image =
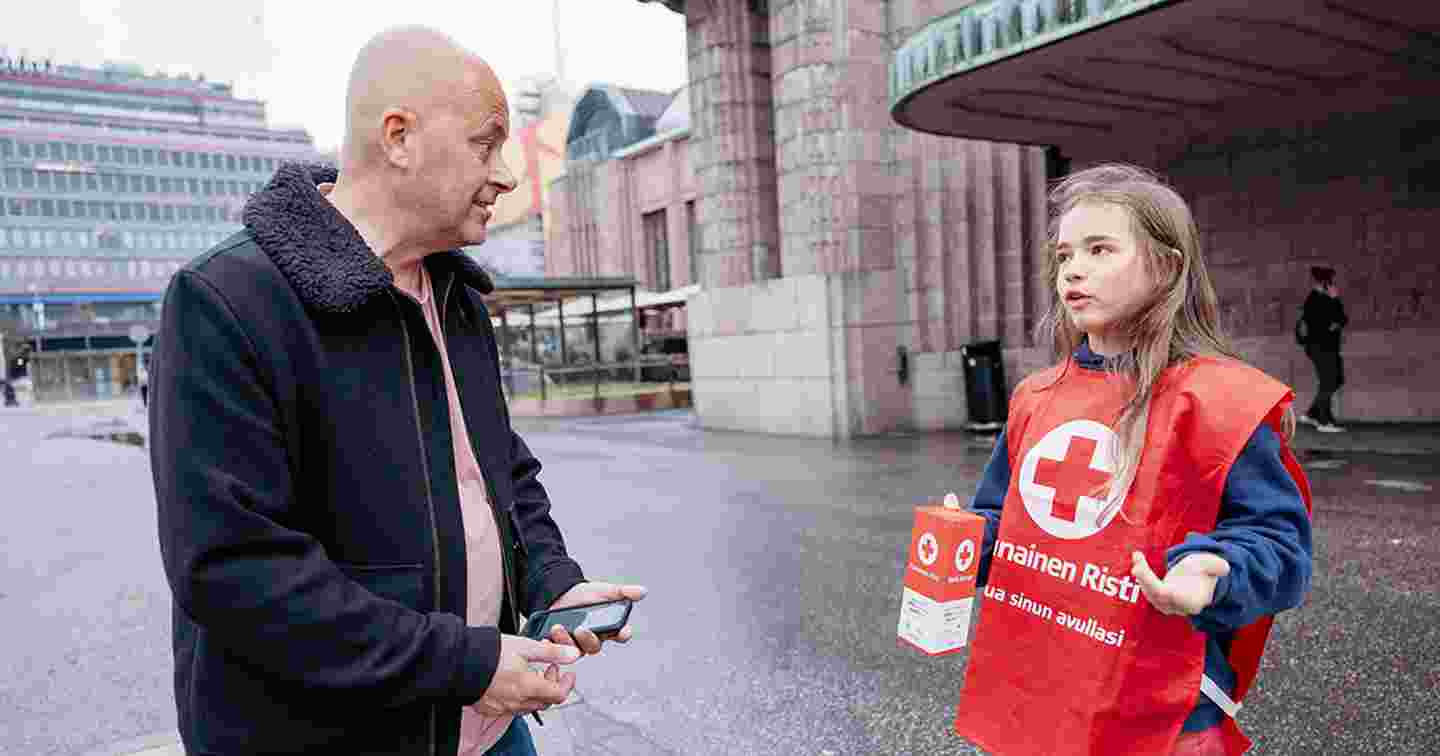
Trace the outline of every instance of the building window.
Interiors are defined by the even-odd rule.
[[[53,187],[52,176],[50,172],[46,171],[40,171],[38,174],[38,188],[43,191],[52,191]]]
[[[111,158],[110,147],[107,145],[100,145],[97,149],[99,162],[110,162]]]
[[[85,174],[85,187],[87,191],[93,192],[98,190],[98,177],[94,174]]]
[[[76,217],[82,218],[86,217],[86,204],[84,201],[76,200],[71,202],[72,208],[72,214]]]
[[[130,147],[125,150],[126,156],[126,162],[132,165],[140,165],[140,159],[138,148]]]
[[[145,149],[141,151],[143,165],[150,166],[155,164],[155,157],[154,150],[150,149]]]
[[[162,214],[163,213],[163,222],[175,222],[175,206],[168,204],[163,206]]]
[[[11,158],[14,150],[14,144],[12,140],[8,138],[0,139],[0,158]]]
[[[20,140],[17,144],[18,156],[23,159],[29,159],[33,157],[31,143]]]
[[[238,156],[238,167],[240,171],[247,172],[250,170],[249,159],[247,156]]]
[[[95,162],[96,158],[96,152],[94,144],[85,144],[81,147],[83,160],[90,162]]]
[[[59,142],[51,142],[49,145],[49,153],[52,160],[63,161],[65,158],[65,153],[64,146]]]
[[[58,217],[66,218],[70,217],[70,203],[67,201],[61,200],[57,202]]]
[[[69,175],[69,187],[71,192],[76,192],[76,193],[84,191],[85,185],[85,174],[73,173]]]
[[[670,289],[670,274],[668,237],[666,225],[666,213],[663,209],[642,215],[642,234],[652,273],[652,284],[656,291],[665,291]]]
[[[47,248],[55,248],[59,246],[59,242],[58,233],[54,230],[46,230],[44,233],[44,246]]]
[[[36,179],[34,171],[27,169],[21,171],[20,175],[22,188],[29,189],[35,188]]]
[[[185,168],[192,169],[196,168],[196,153],[192,152],[185,152]]]
[[[152,175],[148,175],[144,177],[144,191],[148,193],[156,193],[158,190],[158,183],[156,177]]]
[[[193,195],[198,195],[200,192],[200,184],[198,179],[192,178],[188,178],[186,181],[189,193]]]
[[[213,192],[213,187],[212,180],[208,179],[204,179],[202,182],[202,191],[204,196],[212,196]]]
[[[687,283],[694,284],[700,280],[699,269],[700,232],[697,222],[695,200],[685,202],[687,221],[688,253],[690,269]]]
[[[168,166],[170,162],[169,159],[170,153],[166,150],[158,150],[156,153],[157,164],[161,166]]]
[[[44,217],[55,217],[55,201],[49,198],[40,200],[40,214]]]
[[[78,161],[80,158],[80,152],[79,145],[72,143],[67,143],[65,146],[65,155],[67,160],[74,161]]]
[[[5,169],[5,182],[7,187],[13,189],[20,188],[20,173],[19,169],[13,168]]]
[[[226,170],[233,172],[237,170],[236,159],[234,155],[226,155]]]
[[[132,175],[128,177],[129,181],[129,191],[132,193],[142,193],[144,190],[144,185],[143,178],[138,175]]]

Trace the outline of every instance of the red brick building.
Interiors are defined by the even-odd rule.
[[[1440,360],[1440,263],[1422,247],[1440,227],[1440,108],[1431,96],[1440,13],[1427,4],[1280,0],[1263,4],[1226,0],[711,0],[663,3],[687,16],[691,115],[688,137],[668,143],[670,167],[687,162],[693,179],[695,271],[704,291],[689,302],[689,333],[696,408],[706,427],[845,437],[896,430],[959,427],[967,418],[959,349],[969,342],[1000,339],[1010,384],[1048,359],[1029,334],[1052,294],[1038,274],[1047,180],[1091,162],[1128,159],[1160,170],[1190,199],[1202,229],[1229,330],[1249,359],[1296,388],[1303,403],[1313,391],[1314,376],[1288,330],[1308,289],[1307,269],[1322,260],[1339,268],[1351,322],[1346,341],[1348,383],[1337,404],[1342,420],[1440,420],[1440,395],[1427,374]],[[633,249],[634,201],[623,211],[568,207],[570,227],[596,236],[592,249]],[[594,167],[592,196],[619,196],[622,167]],[[680,213],[669,212],[666,223],[678,239]]]

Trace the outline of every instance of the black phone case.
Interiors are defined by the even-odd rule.
[[[599,636],[603,636],[617,632],[624,627],[633,608],[634,601],[627,599],[616,601],[606,601],[583,605],[572,606],[557,610],[546,610],[528,618],[523,635],[528,638],[539,640],[550,624],[549,619],[552,614],[556,614],[612,604],[621,603],[625,604],[625,611],[618,623],[612,626],[596,628],[589,628]]]

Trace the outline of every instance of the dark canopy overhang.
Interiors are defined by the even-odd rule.
[[[1440,2],[1310,0],[988,0],[935,20],[912,36],[894,54],[891,69],[891,114],[899,124],[930,133],[1010,142],[1106,150],[1143,145],[1179,144],[1198,135],[1270,128],[1340,112],[1366,110],[1433,95],[1440,59]]]

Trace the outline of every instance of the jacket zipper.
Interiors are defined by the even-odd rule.
[[[512,544],[506,545],[503,537],[507,532],[502,514],[499,510],[494,488],[483,466],[478,464],[479,456],[473,444],[473,440],[467,432],[466,442],[475,458],[485,486],[488,501],[497,530],[497,537],[501,539],[502,575],[505,591],[511,611],[511,618],[515,633],[520,634],[520,613],[515,592],[510,550],[514,545],[519,543],[519,533],[511,534]],[[438,314],[440,315],[442,338],[444,337],[445,310],[449,294],[455,284],[452,276],[441,295]]]
[[[410,340],[405,322],[403,309],[392,291],[388,292],[399,313],[407,372],[407,381],[410,391],[422,471],[426,481],[425,490],[428,517],[432,540],[432,556],[434,560],[434,568],[432,572],[436,609],[440,610],[441,596],[441,562],[438,544],[438,531],[433,499],[430,489],[430,476],[425,442],[421,429],[421,419],[415,382]],[[437,723],[437,708],[432,704],[429,708],[429,729],[428,736],[429,750],[432,756],[438,756]]]

